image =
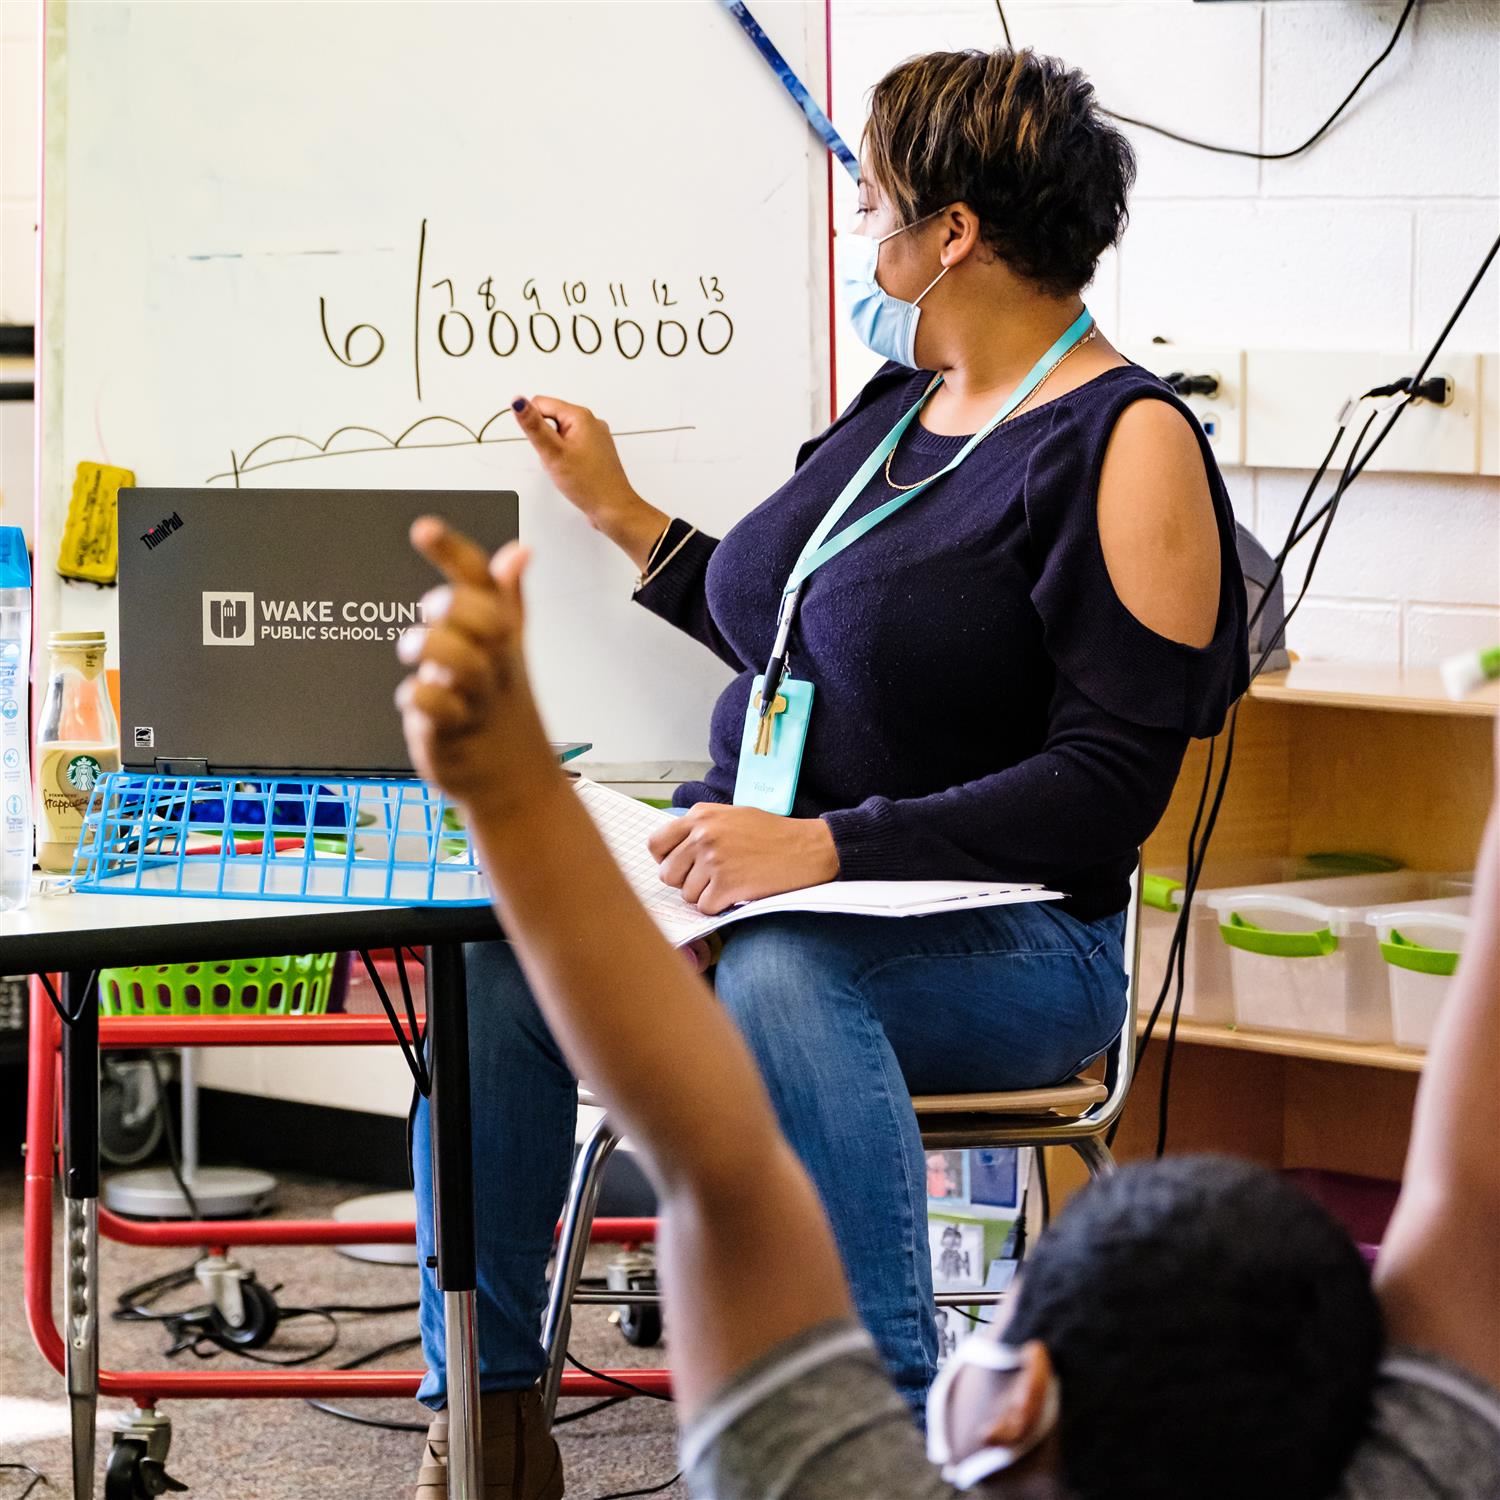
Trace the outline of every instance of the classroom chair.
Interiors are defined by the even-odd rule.
[[[1081,1158],[1091,1179],[1110,1176],[1117,1168],[1105,1138],[1123,1110],[1134,1075],[1139,991],[1139,935],[1141,872],[1139,861],[1131,879],[1123,946],[1127,977],[1127,1003],[1121,1030],[1103,1060],[1103,1078],[1082,1075],[1056,1086],[1008,1092],[912,1096],[924,1144],[931,1149],[1070,1148]],[[597,1122],[578,1153],[562,1218],[543,1329],[543,1344],[549,1357],[541,1391],[549,1418],[554,1414],[565,1365],[574,1303],[618,1304],[630,1299],[620,1292],[579,1290],[606,1164],[620,1140],[606,1114]],[[941,1300],[971,1306],[998,1300],[997,1293],[976,1291],[942,1295]],[[637,1293],[633,1299],[644,1305],[657,1301],[656,1293]],[[593,1102],[587,1090],[580,1090],[581,1103]]]

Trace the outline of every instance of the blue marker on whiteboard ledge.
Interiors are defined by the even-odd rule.
[[[1461,699],[1486,682],[1500,677],[1500,646],[1469,652],[1448,659],[1441,664],[1440,673],[1445,691],[1450,699]]]

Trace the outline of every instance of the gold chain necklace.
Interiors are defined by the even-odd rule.
[[[1049,378],[1071,355],[1094,338],[1097,332],[1096,324],[1087,333],[1060,356],[1013,411],[1006,416],[1005,421],[1011,420],[1026,407]],[[935,478],[936,474],[909,484],[896,483],[891,476],[891,468],[895,447],[887,456],[884,466],[884,476],[889,487],[897,491],[906,491],[917,488]]]

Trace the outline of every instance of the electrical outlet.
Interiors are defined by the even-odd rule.
[[[1150,344],[1130,355],[1138,364],[1162,377],[1179,372],[1189,375],[1210,375],[1216,378],[1219,388],[1211,395],[1189,395],[1182,398],[1194,413],[1221,467],[1240,466],[1244,461],[1245,426],[1244,421],[1245,384],[1243,351],[1227,348],[1168,344]]]
[[[1409,351],[1387,353],[1292,350],[1250,350],[1246,355],[1245,462],[1252,467],[1312,469],[1326,452],[1346,403],[1372,388],[1415,373],[1423,356]],[[1454,400],[1445,407],[1422,401],[1413,404],[1369,463],[1371,471],[1472,474],[1480,472],[1480,422],[1479,357],[1473,354],[1439,355],[1428,373],[1452,379]],[[1356,432],[1375,405],[1366,402],[1354,419]],[[1378,416],[1371,436],[1383,422]]]

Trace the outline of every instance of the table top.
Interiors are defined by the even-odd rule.
[[[492,908],[476,907],[339,905],[310,902],[243,900],[202,897],[64,892],[43,895],[34,890],[28,907],[0,914],[0,973],[33,973],[130,965],[260,957],[278,954],[489,940],[501,935]]]

